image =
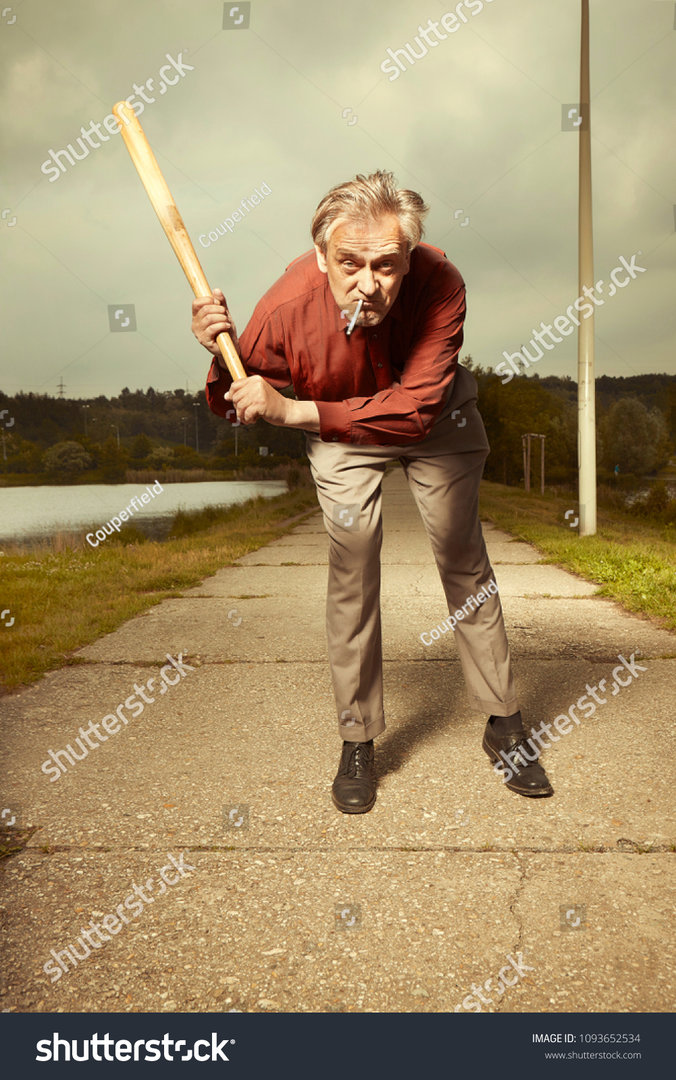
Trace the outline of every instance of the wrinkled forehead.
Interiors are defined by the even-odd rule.
[[[407,253],[408,245],[403,233],[398,217],[392,213],[378,217],[360,218],[341,217],[332,222],[326,233],[327,252],[334,254],[340,251],[364,255],[368,253],[387,254]]]

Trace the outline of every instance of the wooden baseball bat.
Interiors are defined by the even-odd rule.
[[[113,113],[120,123],[121,133],[133,163],[149,197],[157,216],[194,292],[197,297],[213,295],[184,223],[142,128],[132,108],[123,100],[113,106]],[[234,381],[246,377],[246,373],[230,336],[227,332],[221,332],[216,339],[225,363]]]

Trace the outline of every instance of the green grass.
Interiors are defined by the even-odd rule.
[[[126,620],[184,589],[194,587],[217,570],[289,531],[288,518],[317,508],[315,489],[302,487],[272,499],[259,499],[224,510],[208,510],[176,516],[172,535],[164,543],[148,541],[131,528],[92,550],[86,542],[59,550],[8,551],[0,560],[0,607],[11,612],[0,626],[0,684],[6,692],[35,681],[45,672],[75,661],[71,653],[118,627]],[[574,495],[532,494],[484,481],[481,493],[481,515],[517,537],[535,545],[549,561],[600,585],[600,594],[618,601],[628,610],[653,618],[669,629],[676,629],[676,539],[674,525],[655,525],[617,510],[599,509],[597,536],[581,538],[564,517],[567,509],[575,506]],[[5,625],[13,616],[14,626]]]
[[[574,514],[565,519],[566,511],[576,506],[576,496],[547,493],[543,496],[485,481],[481,487],[480,510],[482,518],[534,545],[544,554],[546,562],[557,564],[599,585],[599,594],[617,600],[626,610],[648,616],[667,628],[676,630],[676,531],[673,524],[655,524],[620,511],[599,507],[596,536],[581,537],[569,523],[574,520]]]
[[[8,551],[0,560],[0,607],[11,612],[0,625],[0,686],[6,691],[34,682],[45,672],[72,662],[71,653],[120,626],[123,622],[181,590],[195,586],[222,567],[291,530],[288,519],[317,507],[314,488],[301,487],[270,499],[259,498],[227,509],[198,511],[193,518],[181,512],[174,521],[176,535],[163,542],[148,541],[132,528],[92,549],[83,538],[79,546],[57,550],[36,548],[30,552]],[[14,625],[6,625],[13,616]]]

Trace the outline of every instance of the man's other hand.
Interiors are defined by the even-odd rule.
[[[220,349],[216,340],[220,333],[227,332],[236,337],[236,328],[228,312],[224,293],[219,289],[215,289],[212,296],[196,298],[192,304],[192,332],[199,342],[215,356],[220,357]]]
[[[233,402],[239,420],[246,425],[250,425],[261,419],[276,426],[286,426],[289,400],[277,391],[258,374],[233,382],[225,397]]]
[[[300,401],[285,397],[272,387],[265,379],[257,374],[234,382],[224,397],[234,403],[238,419],[245,425],[250,425],[261,419],[273,425],[296,428],[316,432],[320,430],[319,414],[316,404],[311,401]]]

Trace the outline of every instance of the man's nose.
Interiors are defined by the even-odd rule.
[[[364,267],[359,275],[358,284],[360,292],[366,297],[374,296],[378,289],[378,286],[372,271],[368,267]]]

